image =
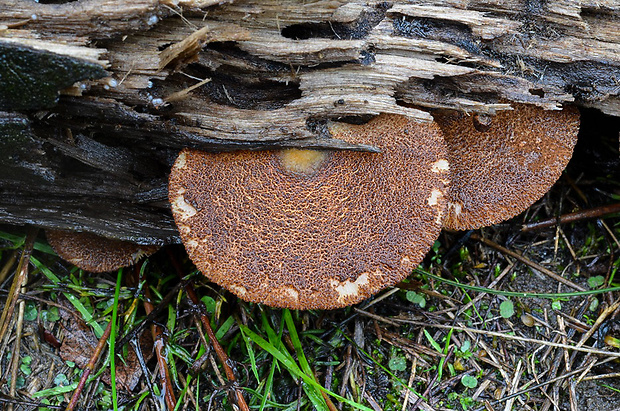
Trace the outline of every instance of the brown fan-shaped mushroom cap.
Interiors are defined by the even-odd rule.
[[[192,260],[204,274],[245,300],[296,309],[330,309],[359,302],[380,290],[401,280],[419,263],[439,234],[445,206],[444,194],[448,175],[445,147],[438,127],[433,124],[419,124],[400,116],[382,115],[362,126],[334,123],[329,128],[335,137],[352,142],[371,144],[383,149],[381,154],[346,152],[320,152],[308,150],[290,150],[265,152],[207,153],[187,149],[181,152],[171,172],[169,190],[173,213],[183,242]]]
[[[435,120],[443,131],[447,146],[450,165],[451,184],[448,196],[448,209],[443,227],[457,230],[472,229],[494,224],[516,216],[545,194],[559,177],[570,159],[576,142],[579,125],[579,113],[574,107],[558,111],[546,111],[534,106],[518,104],[514,106],[514,110],[501,112],[482,127],[477,124],[474,117],[454,112],[439,112],[434,114]]]
[[[84,270],[94,272],[104,272],[113,271],[123,267],[133,265],[139,260],[156,252],[160,246],[150,245],[139,245],[134,243],[107,238],[90,233],[71,232],[56,230],[46,230],[46,237],[50,245],[61,258]]]

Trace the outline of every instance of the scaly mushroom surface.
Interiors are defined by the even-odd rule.
[[[361,126],[333,122],[328,126],[333,136],[351,142],[361,142],[379,147],[383,151],[378,154],[351,152],[321,152],[309,150],[292,150],[260,152],[208,153],[187,149],[181,151],[170,174],[169,195],[173,213],[183,242],[193,262],[208,277],[245,300],[296,309],[331,309],[356,303],[405,278],[420,262],[439,234],[446,206],[445,195],[449,171],[445,147],[439,128],[434,124],[421,124],[397,115],[382,115]]]
[[[560,111],[548,111],[529,105],[513,105],[514,110],[501,112],[484,122],[477,121],[476,117],[456,112],[437,112],[433,115],[443,133],[448,149],[451,179],[448,210],[443,227],[457,230],[474,229],[498,223],[518,215],[543,196],[560,176],[570,159],[577,140],[580,116],[576,108],[570,107]]]
[[[90,233],[71,232],[56,230],[46,230],[46,237],[50,245],[59,256],[65,260],[84,270],[92,272],[103,272],[114,271],[122,267],[133,265],[141,259],[156,252],[161,247],[154,245],[141,245],[129,242],[106,238]]]

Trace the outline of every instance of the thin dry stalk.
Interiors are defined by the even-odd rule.
[[[230,365],[229,358],[217,339],[208,319],[206,315],[201,314],[200,319],[219,360],[223,367],[228,381],[233,384],[235,391],[235,396],[237,401],[237,405],[241,411],[249,411],[249,407],[245,401],[242,390],[236,386],[236,377]],[[200,312],[204,312],[204,306],[191,284],[188,283],[185,287],[186,292],[192,302],[196,307],[203,308]],[[183,279],[183,270],[175,257],[169,249],[168,251],[171,261],[180,279]]]
[[[410,378],[409,378],[407,387],[405,390],[405,396],[403,401],[403,405],[401,409],[401,411],[405,411],[407,408],[412,387],[416,374],[417,360],[418,359],[414,357],[412,362]]]
[[[168,409],[173,410],[176,405],[176,400],[169,369],[165,353],[164,332],[163,328],[157,324],[153,323],[151,325],[151,330],[153,338],[155,351],[159,368],[161,382],[162,382],[165,401]],[[144,305],[147,316],[155,309],[152,303],[151,294],[147,284],[144,286],[145,298]]]
[[[594,324],[587,333],[585,333],[577,344],[577,347],[581,347],[594,333],[610,314],[614,312],[620,305],[620,300],[614,304],[608,307],[604,310],[601,313]]]
[[[88,363],[83,371],[82,375],[78,384],[65,411],[73,411],[77,404],[80,396],[90,375],[94,369],[97,362],[111,333],[112,321],[109,321],[107,326],[96,347]]]
[[[518,361],[517,366],[514,372],[514,376],[510,383],[510,388],[511,394],[516,391],[521,377],[521,372],[523,364],[523,361]],[[516,396],[509,399],[506,403],[504,409],[505,411],[509,411],[513,409],[514,402],[517,397]]]
[[[425,327],[447,329],[452,329],[456,331],[462,331],[507,339],[512,340],[525,342],[529,343],[545,345],[550,347],[561,348],[605,356],[620,358],[620,352],[606,351],[589,347],[575,346],[522,337],[503,333],[476,329],[454,325],[432,324],[424,322],[404,319],[391,319],[394,321]],[[371,313],[366,312],[359,309],[354,309],[359,313],[378,320],[382,320],[382,318]]]
[[[586,291],[586,289],[564,278],[550,270],[536,263],[535,263],[519,254],[504,247],[492,241],[474,233],[471,238],[479,241],[507,255],[509,255],[515,258],[521,262],[557,281],[562,283],[578,291]]]
[[[29,262],[38,230],[32,227],[28,232],[21,257],[18,265],[16,274],[14,278],[6,300],[4,308],[0,317],[0,341],[2,341],[2,345],[0,348],[0,363],[3,355],[7,352],[6,348],[9,342],[10,334],[8,331],[14,311],[20,292],[27,282]],[[18,360],[19,355],[13,355],[12,363]],[[12,381],[16,381],[14,377]]]
[[[236,387],[236,378],[232,369],[229,364],[229,359],[226,353],[218,341],[206,315],[202,314],[200,318],[207,335],[209,338],[218,358],[222,364],[227,378],[235,387],[235,395],[237,400],[237,404],[241,411],[249,411],[249,407],[245,401],[242,390],[238,387]],[[188,284],[185,289],[187,294],[196,306],[201,307],[202,303],[195,292],[191,284]]]
[[[16,336],[13,350],[12,354],[10,367],[11,373],[11,380],[9,393],[11,397],[15,397],[16,395],[17,373],[20,360],[21,341],[22,337],[25,305],[24,301],[20,301],[19,303],[17,324],[16,325]],[[13,411],[13,406],[12,404],[8,407],[8,411]]]
[[[17,260],[18,252],[18,250],[13,250],[10,255],[9,258],[0,271],[0,282],[3,282],[7,277],[11,269],[14,265]]]
[[[588,219],[597,218],[620,212],[620,203],[587,209],[579,211],[573,213],[565,214],[557,218],[553,218],[537,222],[524,225],[521,230],[524,232],[536,230],[551,227],[557,224],[564,224]]]

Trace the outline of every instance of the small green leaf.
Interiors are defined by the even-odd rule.
[[[36,305],[32,302],[30,301],[26,303],[25,307],[24,316],[24,320],[29,321],[33,321],[37,318],[38,312]]]
[[[596,276],[594,276],[589,278],[587,281],[588,285],[591,289],[595,289],[603,285],[605,280],[604,276],[600,275]]]
[[[464,375],[461,379],[461,381],[462,385],[468,388],[472,388],[472,389],[476,387],[478,383],[478,381],[476,377],[469,375]]]
[[[504,318],[508,319],[514,315],[514,305],[512,301],[510,300],[504,300],[500,305],[500,315]]]
[[[41,316],[44,321],[55,322],[56,322],[60,319],[59,312],[57,307],[52,307],[48,310],[44,310],[41,312]]]
[[[24,375],[29,376],[32,372],[31,367],[27,364],[21,364],[19,368],[20,368],[20,370]]]
[[[211,297],[209,296],[205,296],[201,298],[201,300],[205,307],[206,311],[208,314],[212,314],[215,312],[216,306],[216,301]]]
[[[426,305],[426,301],[423,295],[415,292],[413,291],[407,291],[406,296],[407,300],[414,304],[418,304],[423,309]]]
[[[561,302],[558,300],[554,300],[551,305],[553,310],[561,310],[562,306],[561,307]]]
[[[597,311],[599,304],[599,300],[595,298],[593,298],[591,303],[588,309],[589,309],[590,312],[594,312]]]
[[[389,359],[388,366],[392,371],[405,371],[407,367],[406,366],[406,360],[404,357],[400,356],[395,356]]]
[[[54,379],[54,384],[58,386],[66,386],[70,384],[69,380],[68,380],[66,375],[62,373],[59,373]]]

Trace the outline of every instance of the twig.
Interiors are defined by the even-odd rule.
[[[96,347],[88,363],[84,369],[82,375],[69,403],[65,409],[65,411],[73,411],[77,404],[79,397],[85,386],[87,381],[95,366],[99,358],[110,335],[112,326],[112,322],[110,321],[107,326]]]
[[[533,223],[527,224],[522,227],[521,231],[526,232],[550,227],[559,224],[563,224],[588,219],[596,218],[611,214],[620,212],[620,203],[608,205],[578,211],[573,213],[565,214],[561,216]]]
[[[0,361],[3,354],[7,352],[6,347],[9,341],[7,333],[11,321],[21,288],[26,284],[27,280],[29,262],[38,230],[32,227],[28,232],[21,257],[17,269],[17,274],[14,278],[6,300],[4,308],[0,317],[0,340],[2,344],[0,348]]]
[[[151,325],[151,330],[153,338],[154,346],[155,351],[159,368],[160,378],[162,383],[166,405],[169,410],[174,410],[176,403],[176,399],[175,397],[168,365],[166,359],[164,339],[163,337],[164,331],[162,327],[154,322]],[[154,311],[154,307],[152,303],[151,294],[148,285],[144,287],[145,296],[144,305],[147,315]]]
[[[578,347],[582,346],[594,333],[610,314],[614,312],[620,305],[620,301],[616,302],[616,303],[602,311],[594,324],[587,333],[585,333],[577,344],[577,348]]]
[[[586,291],[586,289],[566,279],[546,268],[536,263],[535,263],[519,254],[500,245],[477,234],[472,234],[471,238],[479,241],[503,253],[511,256],[516,259],[553,279],[579,291]]]
[[[236,386],[236,378],[230,365],[229,358],[217,339],[208,319],[205,314],[201,314],[200,319],[219,360],[223,367],[228,381],[231,382],[235,390],[237,405],[241,411],[249,411],[249,408],[243,396],[242,390]],[[201,313],[205,312],[203,303],[198,297],[192,285],[188,283],[185,287],[186,292],[194,305],[199,308]],[[182,280],[183,276],[183,270],[176,258],[172,253],[172,251],[168,249],[168,253],[178,275]]]
[[[20,301],[19,303],[17,324],[16,325],[16,334],[14,346],[11,358],[11,380],[9,394],[11,397],[15,397],[17,385],[17,375],[18,367],[20,360],[21,341],[22,337],[23,327],[23,323],[25,307],[25,301]],[[7,411],[12,411],[14,406],[10,405]]]
[[[393,318],[392,321],[393,321],[421,326],[425,327],[445,329],[452,329],[458,331],[462,331],[502,338],[518,341],[537,344],[545,345],[550,347],[561,348],[605,356],[620,358],[620,352],[606,351],[588,347],[574,346],[541,340],[522,337],[503,333],[477,329],[455,325],[432,324],[419,321]],[[354,308],[355,311],[366,316],[382,321],[382,317]]]
[[[17,260],[18,252],[18,250],[13,250],[8,260],[5,264],[0,271],[0,282],[3,282],[6,278],[11,269]]]
[[[0,320],[0,338],[4,337],[10,324],[10,320],[13,315],[15,306],[22,286],[25,284],[27,276],[30,257],[33,249],[36,236],[38,229],[30,229],[27,235],[23,250],[17,269],[17,274],[13,280]]]

